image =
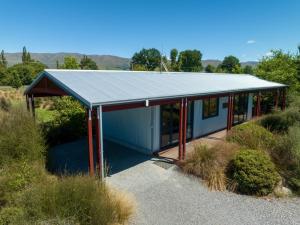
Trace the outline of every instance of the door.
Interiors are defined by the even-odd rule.
[[[172,104],[164,105],[161,106],[161,139],[160,137],[161,143],[161,148],[170,147],[168,146],[176,145],[179,141],[179,117],[180,105],[181,104],[177,103],[176,104]],[[189,102],[188,106],[187,121],[187,135],[186,133],[187,140],[192,138],[193,122],[193,102]]]
[[[242,93],[244,94],[239,94],[234,96],[234,124],[238,124],[243,122],[247,120],[248,102],[248,94]]]

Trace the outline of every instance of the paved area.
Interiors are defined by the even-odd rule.
[[[163,168],[154,163],[155,158],[122,171],[113,175],[106,179],[108,183],[120,189],[133,193],[137,202],[137,213],[130,223],[132,225],[194,225],[254,225],[258,224],[265,225],[273,224],[292,225],[300,224],[300,198],[286,199],[277,199],[267,200],[259,198],[239,195],[227,192],[211,192],[196,178],[182,174],[175,166]]]
[[[225,138],[227,134],[227,130],[223,130],[200,138],[199,139],[195,139],[191,141],[186,144],[186,151],[187,153],[192,151],[193,150],[195,145],[202,144],[209,145],[209,146],[223,141]],[[171,148],[159,153],[159,156],[162,157],[175,160],[178,159],[178,146]]]

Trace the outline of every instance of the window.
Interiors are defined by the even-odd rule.
[[[218,116],[219,107],[219,99],[217,98],[207,98],[209,99],[204,99],[203,102],[203,119],[206,119],[212,117]]]

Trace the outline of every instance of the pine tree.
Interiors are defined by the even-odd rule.
[[[25,46],[23,47],[22,58],[22,63],[26,63],[27,61],[27,51]]]
[[[2,66],[6,68],[7,66],[7,61],[4,54],[4,50],[1,51],[0,62],[0,66]]]
[[[32,62],[31,56],[29,52],[28,53],[25,46],[23,47],[22,58],[22,63],[27,63]]]

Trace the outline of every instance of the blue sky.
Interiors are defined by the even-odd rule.
[[[74,1],[58,0],[29,0],[25,1],[7,0],[0,0],[0,48],[8,52],[18,52],[25,45],[30,52],[78,52],[88,54],[108,54],[126,57],[131,57],[133,53],[143,48],[155,47],[169,55],[169,50],[174,47],[179,50],[190,49],[200,49],[204,59],[221,59],[227,55],[232,54],[238,57],[243,61],[259,59],[273,49],[281,49],[294,52],[300,41],[300,0],[254,0],[250,1],[242,0],[213,1],[191,0],[153,0],[149,1],[135,0],[108,0],[104,1],[98,0]]]

